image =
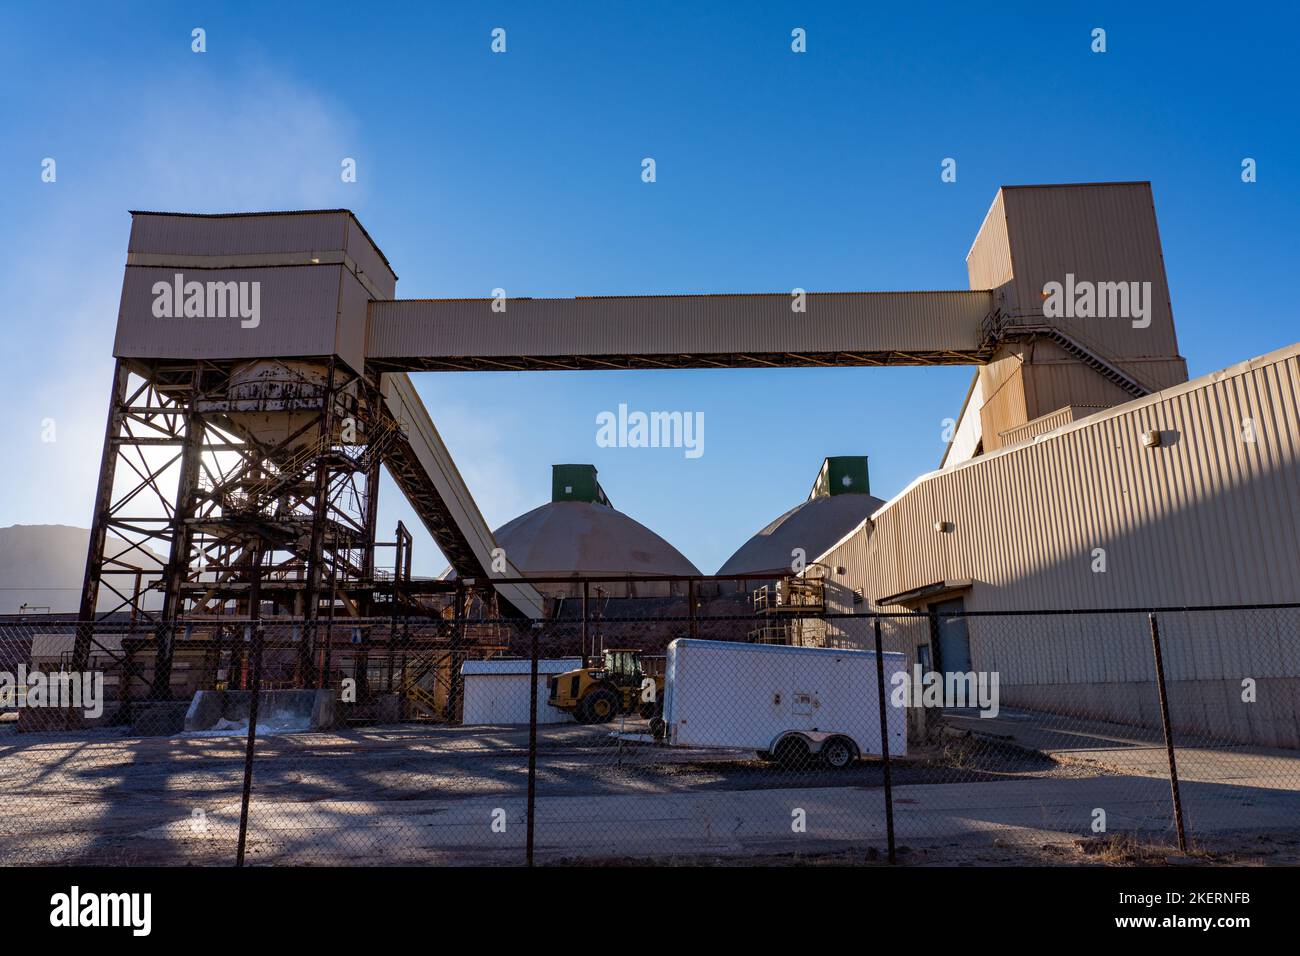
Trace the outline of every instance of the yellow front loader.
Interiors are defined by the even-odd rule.
[[[649,719],[662,715],[663,676],[644,673],[640,652],[636,650],[617,649],[604,651],[602,660],[596,665],[577,669],[553,676],[550,680],[549,704],[553,707],[572,713],[579,723],[607,723],[620,715],[633,714]]]

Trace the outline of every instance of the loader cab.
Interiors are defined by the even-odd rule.
[[[640,652],[635,650],[617,649],[604,651],[601,667],[608,681],[619,687],[640,687],[643,675]]]

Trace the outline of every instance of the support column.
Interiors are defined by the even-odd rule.
[[[189,567],[191,531],[188,520],[194,513],[205,428],[194,408],[201,390],[202,370],[195,367],[184,413],[185,431],[180,469],[172,519],[173,527],[168,558],[164,572],[165,584],[162,614],[155,628],[156,657],[151,695],[154,699],[163,700],[171,698],[170,682],[177,625],[184,604],[180,589]]]
[[[88,662],[103,565],[107,526],[112,506],[112,495],[116,469],[117,449],[116,441],[122,432],[123,410],[126,401],[129,373],[125,364],[119,359],[115,367],[91,526],[72,662],[72,669],[77,672],[85,671]]]
[[[329,490],[330,470],[327,454],[333,443],[335,407],[337,402],[336,389],[336,359],[331,356],[328,366],[324,408],[321,416],[320,457],[317,463],[313,491],[314,514],[307,563],[303,611],[304,625],[298,655],[298,681],[300,686],[309,687],[313,685],[313,647],[318,616],[325,530],[329,514]]]

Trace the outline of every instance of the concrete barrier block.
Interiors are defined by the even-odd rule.
[[[258,725],[261,732],[288,732],[330,729],[338,724],[338,712],[332,690],[263,690],[258,699]],[[186,732],[202,732],[216,730],[233,730],[242,724],[246,728],[250,711],[251,691],[214,691],[204,690],[196,693],[184,717],[183,727]]]

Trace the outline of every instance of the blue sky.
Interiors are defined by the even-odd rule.
[[[354,210],[396,267],[399,297],[533,295],[966,288],[964,256],[999,184],[1144,179],[1153,183],[1181,349],[1193,377],[1300,339],[1295,303],[1298,139],[1294,68],[1297,16],[1286,7],[1098,4],[951,5],[781,4],[420,4],[383,11],[366,4],[118,4],[107,6],[8,4],[0,28],[1,321],[9,353],[0,387],[11,466],[0,473],[0,523],[88,524],[111,371],[111,345],[131,208],[218,211],[344,206]],[[551,463],[593,461],[614,504],[669,539],[708,574],[762,524],[805,497],[824,454],[870,454],[873,492],[887,498],[940,461],[942,419],[958,412],[971,372],[965,368],[418,375],[417,385],[492,525],[548,500]],[[705,412],[705,455],[689,460],[678,450],[597,448],[595,415],[618,406]],[[390,484],[380,513],[384,528],[409,515]],[[443,564],[427,540],[417,545],[417,571],[434,574]],[[358,183],[339,181],[341,158],[357,159]],[[490,53],[492,28],[507,29],[508,53]],[[1241,159],[1257,159],[1259,182],[1241,183]],[[808,53],[790,52],[792,28],[807,29]],[[958,160],[957,183],[939,181],[942,158]],[[190,30],[206,28],[208,52],[191,53]],[[58,182],[41,183],[42,158],[57,159]],[[1090,31],[1107,29],[1107,53],[1090,52]],[[659,181],[642,183],[640,161],[654,156]],[[43,419],[58,422],[58,441],[41,442]]]

